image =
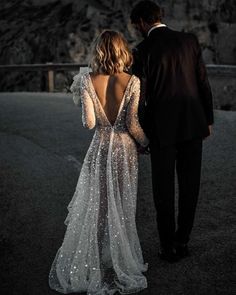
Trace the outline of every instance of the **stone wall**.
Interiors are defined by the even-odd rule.
[[[110,28],[122,31],[133,47],[137,43],[138,38],[129,21],[129,15],[134,1],[129,0],[25,0],[2,0],[0,9],[1,45],[0,63],[13,63],[55,61],[69,61],[84,62],[88,60],[89,46],[94,37],[104,28]],[[206,63],[227,64],[236,64],[236,2],[232,0],[205,0],[201,1],[189,0],[159,0],[160,5],[165,9],[164,22],[174,29],[194,32],[199,37]]]
[[[129,21],[129,15],[134,2],[136,1],[128,0],[11,0],[1,0],[0,15],[0,64],[9,64],[59,62],[73,62],[84,63],[88,62],[91,41],[104,27],[122,31],[129,42],[131,47],[135,46],[140,40]],[[164,7],[165,15],[164,22],[170,27],[174,29],[194,32],[198,37],[202,47],[205,63],[228,64],[236,64],[236,2],[232,0],[204,0],[200,1],[190,0],[159,0],[160,5]],[[45,88],[46,83],[45,74],[41,73],[30,73],[26,74],[1,72],[0,91],[22,90],[39,91]],[[59,73],[60,79],[63,75]]]

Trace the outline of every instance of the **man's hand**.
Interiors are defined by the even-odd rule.
[[[150,152],[150,150],[149,145],[145,147],[141,146],[142,145],[138,145],[137,148],[138,153],[143,154],[149,154]]]
[[[209,131],[209,135],[213,134],[212,133],[212,125],[209,125],[208,127]]]
[[[208,137],[212,134],[212,125],[208,125],[209,135],[203,139],[209,138]]]

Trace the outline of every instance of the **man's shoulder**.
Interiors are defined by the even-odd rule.
[[[191,42],[198,43],[198,39],[196,35],[192,32],[190,32],[178,31],[180,37],[182,37],[182,38]]]
[[[192,47],[199,47],[199,42],[197,36],[192,32],[178,31],[172,30],[173,38],[173,42],[177,42],[174,40],[178,40],[178,42]]]

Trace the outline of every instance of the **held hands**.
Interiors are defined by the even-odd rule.
[[[213,134],[212,133],[212,125],[209,125],[208,127],[209,131],[209,135]]]
[[[203,139],[209,138],[208,137],[212,134],[212,125],[208,125],[209,135]]]
[[[137,144],[137,150],[139,154],[144,154],[145,155],[150,154],[150,150],[149,145],[145,147],[141,146],[142,145]]]

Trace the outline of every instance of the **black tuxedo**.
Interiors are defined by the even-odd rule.
[[[151,31],[149,36],[140,43],[134,50],[134,64],[132,70],[134,74],[141,78],[145,94],[144,99],[140,104],[139,113],[140,122],[150,140],[154,200],[157,211],[157,220],[161,245],[165,247],[171,246],[174,240],[184,243],[188,242],[193,222],[199,191],[202,147],[202,138],[209,135],[208,125],[213,124],[213,110],[211,89],[207,78],[205,66],[202,59],[201,50],[197,39],[193,34],[174,31],[166,27],[159,27]],[[178,228],[175,232],[175,219],[174,204],[175,192],[174,188],[175,166],[177,171],[179,186],[179,203]]]
[[[146,79],[146,98],[145,118],[141,113],[141,122],[147,134],[158,137],[161,145],[168,145],[173,143],[187,140],[198,137],[206,137],[209,133],[208,128],[213,122],[212,95],[206,73],[205,65],[202,60],[201,51],[197,38],[192,34],[174,31],[166,27],[161,27],[153,30],[147,38],[139,44],[134,52],[134,58],[133,73],[142,78]]]

